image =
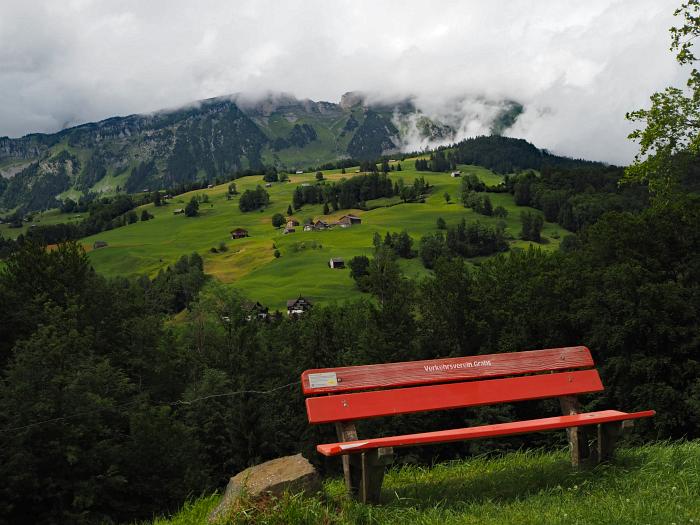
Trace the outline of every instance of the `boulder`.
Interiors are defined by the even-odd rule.
[[[303,491],[307,493],[314,493],[320,490],[321,486],[320,478],[315,468],[300,454],[275,459],[246,469],[230,479],[220,503],[209,516],[208,521],[214,523],[224,516],[228,516],[240,498],[245,497],[253,500],[265,496],[279,496],[285,492],[296,493]]]

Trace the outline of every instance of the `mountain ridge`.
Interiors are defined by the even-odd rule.
[[[287,170],[305,169],[345,159],[374,160],[382,156],[454,142],[461,131],[454,122],[444,122],[421,111],[410,97],[384,102],[366,93],[351,91],[342,95],[339,102],[315,101],[283,93],[272,93],[256,98],[239,93],[202,100],[180,107],[148,113],[119,116],[81,124],[52,133],[31,133],[19,138],[0,137],[0,209],[42,209],[57,206],[56,199],[75,198],[84,193],[113,194],[128,188],[131,192],[160,189],[195,180],[213,180],[252,170],[258,171],[270,166]],[[492,132],[503,132],[516,121],[524,107],[513,101],[491,102],[485,117]]]

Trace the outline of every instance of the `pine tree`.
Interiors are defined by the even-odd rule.
[[[292,206],[290,204],[287,209],[287,216],[292,216],[293,214]]]
[[[493,206],[491,201],[489,197],[488,196],[484,196],[483,201],[482,214],[488,216],[494,215],[493,214]]]
[[[304,203],[304,199],[301,187],[297,187],[294,192],[293,195],[293,205],[294,209],[298,210],[302,207]]]
[[[193,217],[198,215],[199,205],[199,203],[195,197],[192,197],[190,201],[185,208],[185,215],[188,217]]]
[[[325,202],[324,205],[323,209],[323,213],[324,215],[328,215],[330,212],[329,207],[327,202]]]

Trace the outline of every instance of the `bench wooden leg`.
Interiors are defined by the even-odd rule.
[[[361,454],[362,475],[359,493],[359,500],[363,503],[378,503],[380,499],[382,482],[383,482],[385,467],[393,462],[393,448],[389,447],[370,450]]]
[[[607,423],[597,425],[597,444],[595,452],[595,458],[597,463],[603,462],[611,460],[618,440],[624,432],[633,428],[634,424],[634,420],[627,420],[627,421]]]
[[[590,450],[587,437],[586,429],[582,427],[572,427],[567,430],[568,439],[571,453],[571,462],[573,467],[578,468],[590,458]],[[580,413],[580,404],[576,396],[564,396],[559,398],[563,415],[573,415]]]
[[[385,467],[393,462],[393,447],[371,450],[357,454],[347,454],[342,456],[342,460],[345,482],[348,495],[359,500],[364,503],[377,503],[380,497]],[[336,426],[339,441],[353,441],[358,439],[356,429],[353,423],[339,422]]]
[[[354,498],[358,493],[361,478],[361,472],[362,468],[361,459],[357,454],[351,455],[345,455],[341,456],[346,487],[348,495]],[[356,429],[354,423],[344,422],[339,422],[335,424],[339,441],[354,441],[358,439]]]

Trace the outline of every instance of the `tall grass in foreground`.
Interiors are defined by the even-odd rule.
[[[568,452],[522,451],[495,457],[480,457],[437,465],[431,468],[408,466],[392,469],[385,479],[382,504],[377,506],[364,505],[348,500],[341,480],[327,481],[321,494],[314,496],[295,495],[242,506],[225,524],[492,524],[700,524],[700,441],[657,444],[619,450],[613,463],[575,472],[568,464]],[[210,496],[188,504],[170,520],[155,520],[154,525],[204,524],[209,511],[216,506],[218,498]]]

